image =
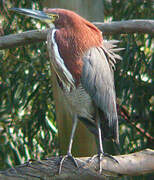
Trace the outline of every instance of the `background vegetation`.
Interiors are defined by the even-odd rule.
[[[44,157],[58,154],[57,137],[57,133],[55,115],[54,101],[52,97],[52,86],[50,78],[48,55],[45,42],[18,48],[14,48],[0,51],[0,168],[7,168],[14,165],[20,164],[31,158],[40,159]],[[117,39],[121,41],[120,46],[125,47],[125,51],[120,53],[124,60],[117,64],[117,69],[115,75],[117,98],[120,123],[120,133],[121,153],[131,153],[146,148],[154,148],[154,121],[152,121],[154,113],[152,108],[154,104],[152,71],[154,65],[152,61],[153,57],[153,50],[152,37],[147,34],[126,34],[105,37],[111,39]],[[10,1],[0,0],[0,34],[1,36],[20,32],[38,28],[45,28],[45,24],[40,24],[40,22],[30,18],[10,13],[8,10],[9,7],[19,7],[41,9],[43,1],[39,0],[23,1],[15,0],[17,1],[9,0]],[[104,16],[106,21],[112,20],[145,19],[152,19],[152,0],[131,0],[127,1],[123,0],[104,0]],[[145,176],[143,177],[136,177],[136,179],[149,179],[153,176]]]

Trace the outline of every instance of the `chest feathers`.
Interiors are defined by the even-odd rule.
[[[68,108],[68,109],[72,115],[74,114],[78,114],[79,116],[84,117],[90,119],[92,118],[91,113],[92,111],[93,113],[93,107],[92,100],[89,95],[83,88],[80,82],[80,77],[82,69],[82,64],[81,59],[79,55],[75,54],[74,58],[72,57],[71,53],[65,56],[66,57],[68,58],[64,59],[63,60],[62,53],[64,57],[64,54],[69,51],[67,49],[66,51],[67,44],[65,44],[63,50],[64,50],[63,54],[60,50],[59,45],[61,48],[63,43],[64,39],[61,44],[57,43],[56,36],[56,29],[54,29],[48,34],[47,39],[48,44],[47,45],[49,49],[49,54],[51,62],[51,65],[58,78],[58,83],[61,88],[61,92],[64,100],[64,102]],[[51,48],[52,46],[52,51],[50,50]],[[72,51],[71,48],[70,51]]]
[[[50,58],[51,59],[50,63],[63,86],[65,86],[69,88],[67,89],[74,88],[75,84],[75,83],[74,79],[72,75],[66,66],[64,61],[59,52],[59,48],[55,39],[56,33],[56,29],[52,29],[48,34],[47,39],[47,45]],[[52,52],[51,50],[52,48]]]

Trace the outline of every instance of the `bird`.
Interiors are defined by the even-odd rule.
[[[44,8],[43,11],[20,8],[11,8],[12,11],[35,18],[39,19],[49,25],[49,30],[47,36],[47,47],[50,59],[51,69],[56,76],[56,80],[59,88],[63,94],[65,103],[69,112],[71,113],[73,124],[67,153],[68,154],[61,159],[60,163],[59,174],[61,171],[62,165],[65,158],[70,158],[78,168],[78,165],[75,159],[72,155],[72,149],[73,139],[78,122],[78,120],[82,121],[86,126],[96,137],[98,145],[99,170],[101,174],[102,169],[100,161],[106,155],[117,162],[116,159],[104,152],[102,143],[105,138],[110,138],[119,145],[119,129],[116,102],[116,95],[114,81],[114,71],[117,60],[121,60],[121,56],[116,53],[122,49],[117,47],[118,40],[109,40],[111,41],[104,40],[102,33],[96,26],[76,13],[70,10],[57,8],[51,9]]]

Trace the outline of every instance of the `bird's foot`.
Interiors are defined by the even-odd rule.
[[[116,163],[119,163],[114,157],[106,153],[102,152],[101,152],[99,153],[98,154],[93,156],[89,161],[90,163],[96,158],[98,158],[99,168],[99,173],[101,174],[103,169],[101,161],[103,157],[104,159],[105,157],[109,158]]]
[[[107,157],[116,163],[120,164],[119,163],[113,156],[112,156],[107,153],[103,153],[103,156],[106,157]]]
[[[59,165],[59,169],[58,173],[61,174],[62,166],[64,162],[64,161],[66,158],[71,160],[76,167],[78,168],[79,167],[77,162],[75,158],[73,157],[71,153],[67,153],[67,155],[63,156],[60,160]]]

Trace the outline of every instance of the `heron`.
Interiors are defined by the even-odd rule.
[[[95,134],[98,144],[99,171],[103,171],[100,162],[103,157],[107,156],[116,161],[112,156],[104,152],[102,143],[105,138],[110,138],[118,144],[119,144],[119,133],[118,118],[116,104],[116,95],[114,81],[114,71],[117,60],[122,58],[116,53],[122,49],[117,47],[116,43],[119,41],[113,40],[108,41],[103,39],[102,33],[96,26],[73,11],[59,8],[51,9],[43,9],[43,11],[19,8],[11,8],[12,11],[35,18],[39,19],[49,25],[49,30],[47,36],[47,48],[49,53],[51,68],[53,72],[56,76],[56,80],[59,88],[63,94],[64,100],[68,110],[71,114],[73,124],[67,153],[68,154],[61,159],[59,171],[60,173],[62,165],[65,158],[70,158],[77,167],[78,165],[75,159],[72,155],[72,149],[73,139],[78,122],[80,119],[94,135]]]

